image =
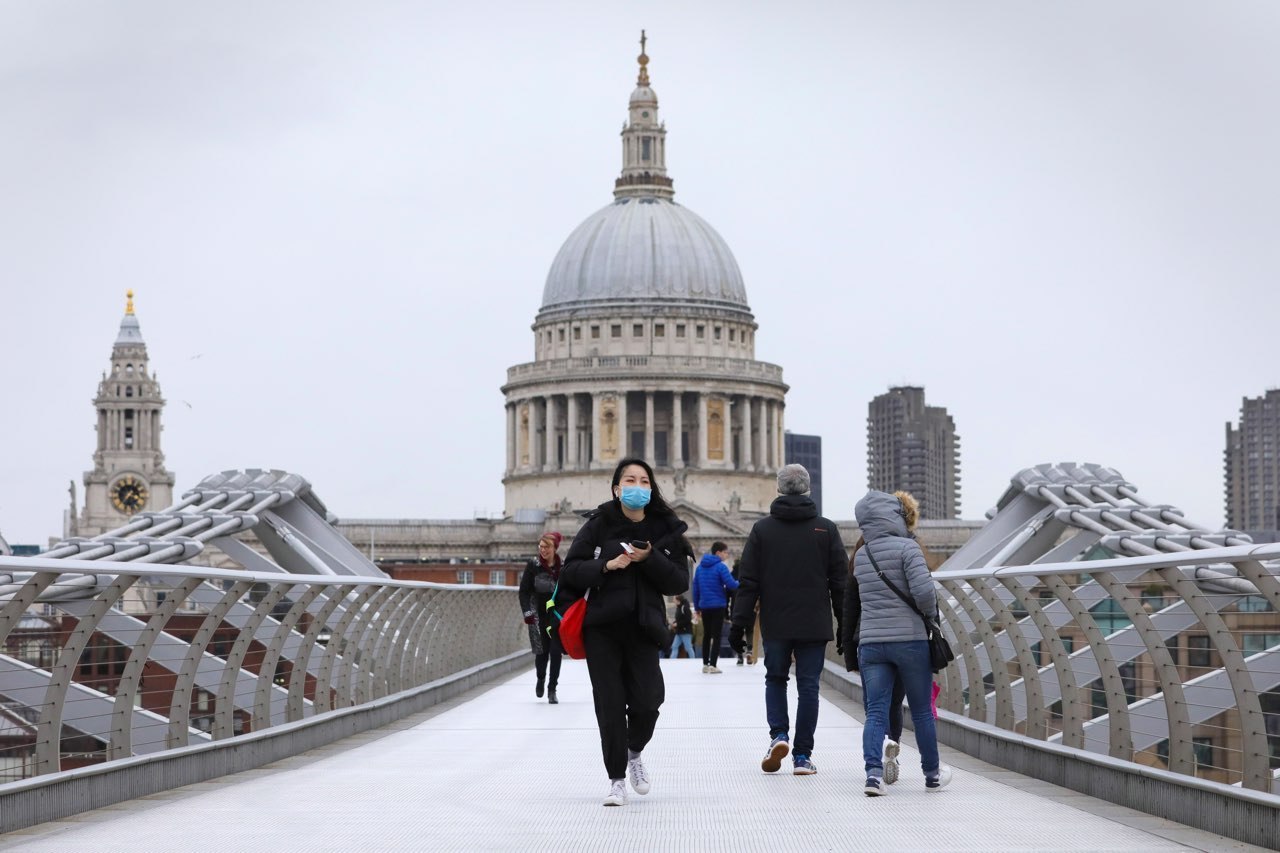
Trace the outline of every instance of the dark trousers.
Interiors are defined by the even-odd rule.
[[[556,688],[561,668],[562,658],[562,648],[557,634],[553,632],[550,638],[543,636],[541,650],[535,657],[536,674],[538,682],[543,682],[547,674],[548,662],[550,663],[550,671],[547,685],[552,691]]]
[[[890,740],[900,743],[902,738],[903,724],[903,704],[906,694],[906,689],[900,673],[895,678],[890,702],[887,733]]]
[[[702,652],[704,665],[716,666],[720,651],[722,629],[726,611],[722,608],[701,610],[704,629],[702,644]]]
[[[625,621],[601,626],[586,626],[582,631],[605,767],[610,779],[625,779],[629,749],[637,753],[642,751],[652,737],[665,695],[665,687],[659,663],[659,650],[634,622]]]

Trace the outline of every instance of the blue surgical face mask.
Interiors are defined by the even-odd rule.
[[[646,506],[650,502],[651,494],[651,489],[637,486],[623,486],[621,490],[620,500],[624,507],[631,509],[640,509]]]

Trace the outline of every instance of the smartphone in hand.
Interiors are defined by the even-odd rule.
[[[629,555],[634,555],[636,549],[635,549],[631,543],[625,541],[621,542],[621,547],[624,552]]]

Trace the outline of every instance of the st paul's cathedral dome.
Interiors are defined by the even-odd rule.
[[[509,367],[506,385],[507,456],[504,480],[506,512],[512,516],[591,509],[609,497],[608,476],[621,458],[639,455],[654,467],[661,489],[691,525],[690,539],[727,519],[766,511],[776,493],[775,472],[784,463],[783,416],[786,389],[780,366],[754,360],[756,323],[748,303],[742,274],[727,243],[707,222],[674,200],[674,184],[666,169],[666,127],[658,118],[658,99],[650,85],[643,37],[637,84],[628,102],[628,119],[622,130],[622,169],[613,186],[613,202],[594,213],[572,231],[553,260],[534,322],[534,361]]]

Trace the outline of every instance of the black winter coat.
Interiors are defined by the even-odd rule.
[[[692,613],[691,608],[687,600],[682,599],[677,602],[674,614],[673,627],[674,633],[681,634],[691,634],[693,629],[692,624]]]
[[[557,597],[557,608],[591,589],[584,626],[602,625],[629,619],[635,621],[658,648],[670,643],[664,598],[684,592],[690,585],[684,533],[688,526],[675,515],[647,515],[641,522],[631,522],[622,512],[616,499],[603,504],[590,514],[569,548],[561,575],[562,585]],[[621,542],[633,540],[649,541],[653,547],[649,557],[622,570],[605,572],[604,564],[623,552]]]
[[[518,595],[522,614],[532,609],[535,613],[537,633],[544,644],[559,623],[546,609],[546,604],[555,585],[557,572],[563,567],[553,567],[549,569],[543,566],[540,559],[536,557],[528,561],[521,578]],[[539,586],[547,591],[542,591]]]
[[[765,640],[834,640],[832,619],[841,620],[845,587],[848,580],[848,562],[843,543],[835,523],[819,515],[811,498],[804,495],[785,495],[774,499],[769,515],[754,524],[737,563],[740,585],[734,599],[732,623],[743,628],[751,628],[756,602],[760,603],[761,634]]]

